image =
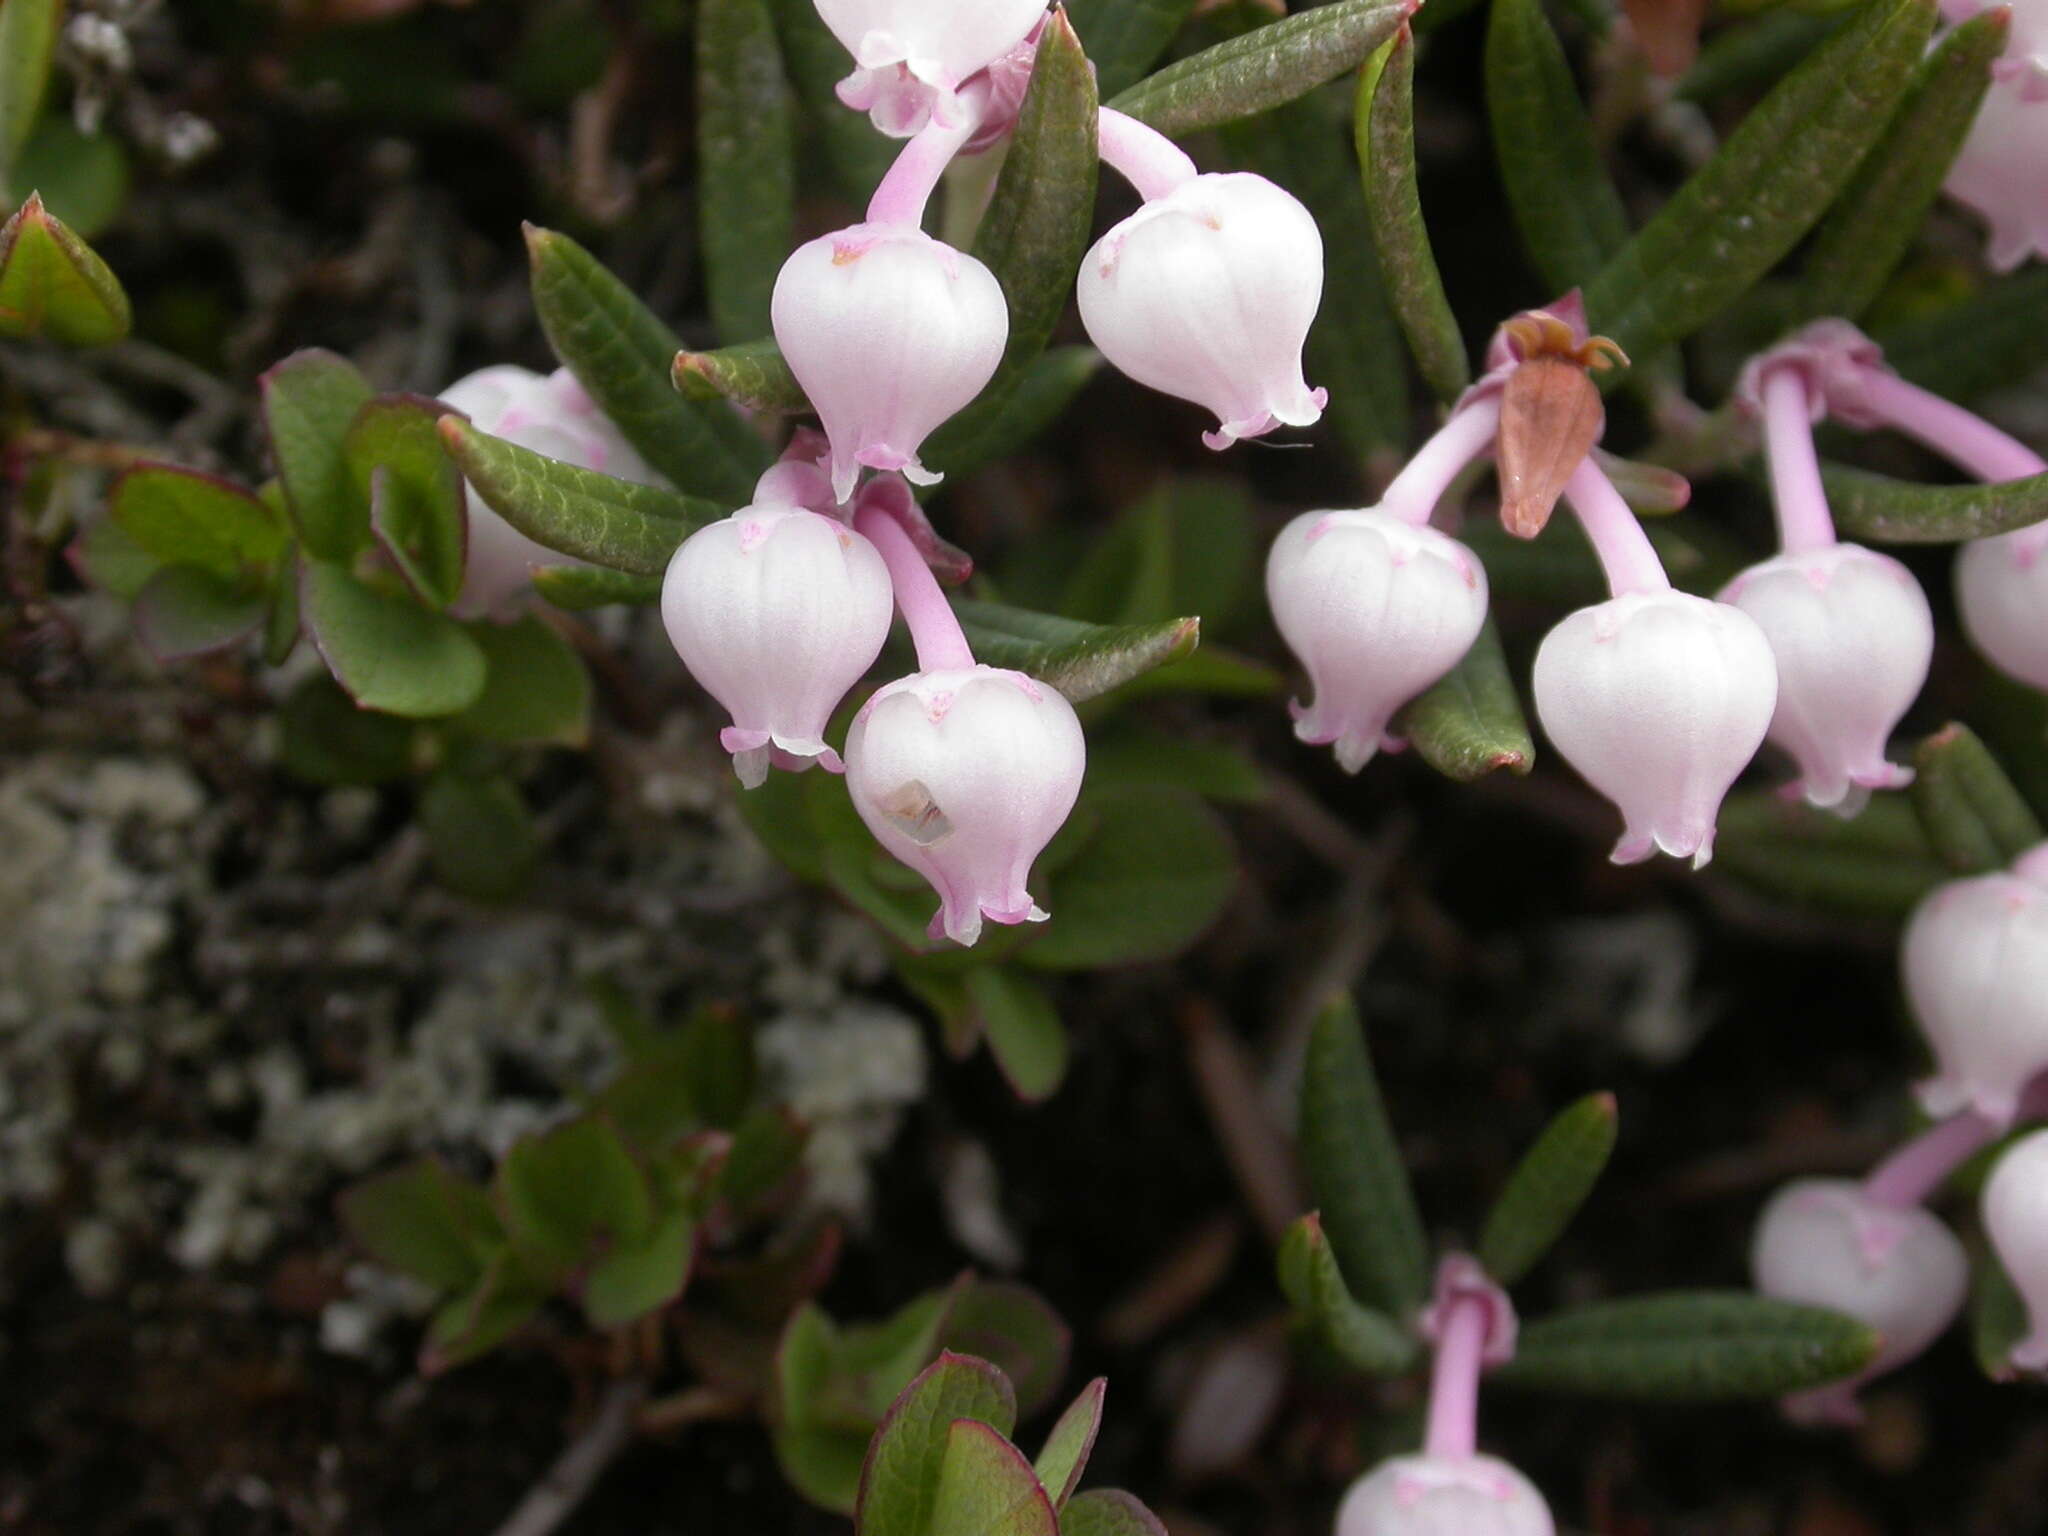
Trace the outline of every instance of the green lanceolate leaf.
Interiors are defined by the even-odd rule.
[[[1888,918],[1902,918],[1932,887],[1952,877],[1952,871],[1934,853],[1912,808],[1902,796],[1878,796],[1854,820],[1787,801],[1775,791],[1759,790],[1730,796],[1719,815],[1714,868],[1771,897],[1820,910]]]
[[[1515,1169],[1488,1216],[1477,1255],[1491,1276],[1504,1287],[1515,1284],[1549,1251],[1594,1188],[1612,1153],[1618,1129],[1614,1095],[1600,1092],[1579,1101],[1556,1117]]]
[[[660,577],[676,547],[691,533],[720,516],[716,506],[658,487],[644,486],[557,461],[478,431],[463,419],[443,417],[440,436],[471,487],[514,528],[550,548],[610,569],[648,577]]]
[[[1032,1467],[1057,1512],[1075,1492],[1090,1456],[1100,1427],[1106,1390],[1106,1378],[1098,1377],[1089,1383],[1054,1425]]]
[[[1830,506],[1839,529],[1846,535],[1882,543],[1948,543],[1987,537],[2027,527],[2048,518],[2048,473],[2019,480],[1979,485],[1933,486],[1910,482],[1827,463],[1822,467]]]
[[[1372,1068],[1360,1023],[1348,998],[1332,999],[1315,1021],[1303,1077],[1300,1134],[1303,1161],[1336,1262],[1351,1290],[1367,1303],[1394,1317],[1409,1317],[1423,1303],[1428,1287],[1427,1250],[1415,1199]]]
[[[1176,136],[1240,119],[1280,106],[1355,68],[1392,35],[1411,8],[1403,0],[1335,0],[1230,39],[1165,68],[1118,95],[1109,105],[1167,134]]]
[[[1059,1524],[1050,1500],[1023,1454],[992,1426],[971,1420],[955,1420],[946,1431],[946,1451],[932,1489],[929,1519],[923,1530],[935,1536],[1058,1536]],[[860,1529],[875,1536],[884,1528],[863,1524]],[[901,1536],[912,1536],[901,1527]]]
[[[2011,1381],[2016,1373],[2010,1358],[2012,1349],[2028,1334],[2028,1307],[1995,1251],[1987,1248],[1973,1256],[1970,1318],[1972,1350],[1982,1372],[1993,1381]]]
[[[1060,1536],[1167,1536],[1167,1529],[1162,1521],[1134,1495],[1120,1489],[1095,1489],[1075,1496],[1060,1513]]]
[[[1856,320],[1871,306],[1919,233],[1926,216],[1975,117],[1990,81],[1990,65],[2003,52],[2010,17],[1995,11],[1982,14],[1951,31],[1920,67],[1913,86],[1884,134],[1862,162],[1848,188],[1818,228],[1806,261],[1800,300],[1800,318],[1835,316]]]
[[[1442,402],[1454,399],[1471,380],[1465,348],[1442,284],[1421,213],[1413,139],[1413,88],[1414,42],[1412,32],[1404,26],[1369,62],[1361,75],[1355,126],[1366,204],[1388,298],[1427,384]]]
[[[1509,671],[1494,621],[1489,617],[1472,647],[1452,671],[1402,710],[1395,727],[1431,766],[1456,781],[1469,782],[1501,769],[1525,776],[1535,762],[1533,740]]]
[[[288,539],[273,513],[255,496],[231,482],[212,475],[166,465],[143,465],[125,474],[114,486],[109,502],[111,518],[137,549],[161,564],[193,567],[229,582],[275,568],[285,555]]]
[[[1911,788],[1912,802],[1933,848],[1953,871],[1975,874],[2002,868],[2043,840],[2041,822],[1983,742],[1964,725],[1951,724],[1923,741],[1914,753],[1915,777]]]
[[[996,967],[972,971],[966,982],[969,1000],[991,1053],[1013,1090],[1026,1102],[1041,1102],[1056,1092],[1065,1075],[1069,1058],[1069,1040],[1056,1008],[1042,985],[1016,972]]]
[[[539,567],[532,574],[534,589],[553,606],[568,611],[583,611],[612,606],[645,606],[659,601],[663,579],[658,575],[633,573],[583,565]]]
[[[931,1519],[952,1427],[959,1420],[979,1423],[1006,1437],[1015,1426],[1016,1402],[1009,1382],[986,1361],[944,1352],[903,1390],[874,1434],[862,1469],[855,1528],[864,1536],[938,1536]]]
[[[1603,166],[1590,120],[1580,99],[1564,52],[1539,0],[1492,0],[1485,54],[1486,92],[1496,154],[1516,224],[1537,271],[1552,291],[1561,293],[1588,282],[1626,243],[1629,231],[1621,199]]]
[[[485,654],[488,669],[485,687],[478,701],[453,722],[455,728],[474,738],[511,744],[536,743],[581,746],[588,740],[592,695],[588,671],[572,646],[544,621],[530,616],[509,624],[487,623],[470,624],[468,632]]]
[[[307,553],[320,560],[346,561],[370,542],[369,507],[359,495],[344,452],[345,438],[358,413],[374,396],[370,386],[350,363],[331,352],[315,349],[293,353],[259,379],[264,423],[292,519]]]
[[[415,593],[436,608],[452,603],[462,584],[466,541],[466,510],[462,476],[441,441],[436,425],[448,412],[439,402],[413,396],[393,395],[374,398],[359,410],[344,439],[343,454],[361,503],[370,507],[370,532]]]
[[[1402,1374],[1412,1366],[1419,1350],[1415,1336],[1383,1313],[1361,1305],[1350,1292],[1316,1212],[1299,1218],[1283,1239],[1278,1260],[1282,1288],[1315,1335],[1345,1366],[1374,1375]]]
[[[1155,624],[1105,626],[978,601],[956,600],[954,607],[977,657],[989,665],[1022,671],[1047,683],[1076,703],[1094,697],[1194,651],[1199,638],[1199,619],[1191,617]]]
[[[1165,52],[1196,7],[1196,0],[1074,0],[1066,8],[1090,59],[1095,64],[1101,91],[1111,97],[1134,84]]]
[[[1821,40],[1844,24],[1842,11],[1832,8],[1822,15],[1794,11],[1789,7],[1778,7],[1752,23],[1720,29],[1706,41],[1693,68],[1676,84],[1675,98],[1692,103],[1710,103],[1735,92],[1754,92],[1768,87],[1808,55]]]
[[[408,599],[369,586],[338,565],[310,559],[301,564],[300,603],[304,624],[334,677],[360,707],[408,718],[437,718],[462,712],[480,697],[487,677],[484,653],[459,624]]]
[[[1747,291],[1799,241],[1833,203],[1890,119],[1926,45],[1934,17],[1932,0],[1870,0],[1851,23],[1822,43],[1753,110],[1715,155],[1584,289],[1591,329],[1611,337],[1640,365],[1663,346],[1688,336]]]
[[[1820,1386],[1854,1374],[1874,1358],[1881,1341],[1874,1328],[1842,1314],[1742,1292],[1665,1292],[1576,1308],[1523,1325],[1514,1362],[1497,1370],[1495,1380],[1545,1389],[1633,1399],[1696,1401],[1775,1397]]]
[[[10,178],[17,158],[36,127],[46,88],[62,10],[62,0],[0,0],[0,204],[11,200],[13,190]]]
[[[483,1190],[452,1172],[437,1159],[424,1157],[349,1187],[337,1200],[337,1213],[350,1238],[378,1263],[441,1291],[460,1292],[481,1279],[495,1245],[502,1240],[502,1230]]]
[[[792,241],[795,182],[794,110],[770,11],[764,0],[699,0],[696,10],[698,205],[705,273],[713,320],[720,336],[731,342],[769,331],[769,302],[776,276]]]
[[[1908,379],[1947,398],[1964,401],[2031,376],[2048,346],[2048,265],[2036,263],[1991,281],[1966,300],[1931,314],[1879,330],[1876,337],[1885,347],[1887,361]]]
[[[1009,306],[1009,341],[991,392],[1003,392],[1044,349],[1064,310],[1089,239],[1097,179],[1097,94],[1090,63],[1064,11],[1053,12],[1038,45],[1031,84],[990,203],[975,240],[974,253],[998,278]]]
[[[780,414],[803,414],[811,407],[773,338],[743,343],[708,352],[678,352],[671,372],[674,384],[686,397],[707,402],[724,399],[751,410]]]
[[[0,228],[0,337],[17,339],[45,335],[67,345],[84,347],[109,344],[127,335],[132,320],[129,299],[115,275],[89,246],[47,210],[34,192]],[[9,7],[23,0],[5,0]]]
[[[769,459],[768,450],[727,407],[687,400],[673,387],[671,372],[681,344],[662,322],[584,248],[565,235],[528,225],[527,234],[535,308],[553,349],[647,462],[681,490],[734,505],[745,504]]]
[[[1030,445],[1054,423],[1098,371],[1103,359],[1091,346],[1072,345],[1052,348],[1029,361],[1008,389],[998,394],[986,393],[939,428],[927,442],[922,456],[927,467],[946,476],[964,474],[986,464],[998,462]]]
[[[169,565],[157,571],[135,596],[132,617],[138,639],[157,661],[167,663],[230,648],[253,636],[262,626],[270,602],[266,591],[190,565]]]

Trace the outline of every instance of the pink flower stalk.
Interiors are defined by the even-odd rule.
[[[1099,351],[1123,373],[1150,388],[1206,407],[1220,423],[1203,441],[1214,450],[1283,426],[1305,427],[1319,421],[1328,392],[1306,385],[1301,354],[1323,292],[1323,244],[1314,219],[1295,198],[1265,178],[1245,173],[1202,175],[1170,141],[1122,114],[1103,109],[1099,139],[1103,159],[1135,184],[1147,203],[1098,241],[1082,264],[1076,291],[1084,325]]]
[[[857,811],[884,848],[930,882],[942,900],[930,930],[966,947],[978,941],[985,920],[1008,924],[1047,919],[1026,888],[1031,865],[1072,811],[1085,770],[1085,743],[1078,719],[1064,696],[1021,673],[978,665],[927,565],[896,518],[872,502],[864,502],[856,518],[888,564],[898,603],[916,645],[920,672],[879,689],[860,710],[848,734],[847,781]]]
[[[559,461],[644,484],[660,484],[660,480],[566,368],[545,376],[515,365],[500,365],[469,374],[440,393],[442,402],[467,417],[479,430]],[[531,570],[537,566],[573,566],[587,564],[539,544],[511,526],[471,489],[467,496],[467,538],[462,587],[449,611],[464,619],[517,617],[531,595]]]
[[[2048,1130],[2038,1130],[2016,1141],[2000,1158],[1982,1191],[1982,1220],[1999,1260],[2027,1305],[2029,1332],[2010,1351],[2009,1361],[2016,1370],[2048,1371]]]
[[[1768,1296],[1837,1310],[1871,1325],[1883,1338],[1878,1356],[1856,1377],[1786,1399],[1787,1415],[1803,1422],[1854,1424],[1862,1418],[1856,1395],[1860,1385],[1918,1356],[1949,1326],[1960,1310],[1968,1288],[1968,1262],[1960,1242],[1942,1222],[1922,1208],[1883,1203],[1853,1180],[1809,1179],[1787,1184],[1767,1205],[1752,1243],[1751,1262],[1757,1290]]]
[[[2010,30],[2002,55],[1993,65],[1991,83],[1970,132],[1951,167],[1944,190],[1982,216],[1991,229],[1986,259],[1996,271],[2011,271],[2032,255],[2048,256],[2048,159],[2040,152],[2048,137],[2048,5],[2039,0],[2019,0],[2010,7]],[[1985,7],[1977,0],[1951,0],[1942,7],[1952,20],[1962,21]]]
[[[2031,1081],[2048,1067],[2048,843],[2019,858],[2010,871],[1945,883],[1922,901],[1909,920],[1901,949],[1905,987],[1936,1061],[1937,1073],[1918,1087],[1921,1104],[1932,1115],[1945,1116],[1968,1107],[2000,1129],[2012,1124]]]
[[[1860,810],[1872,789],[1901,787],[1912,779],[1911,771],[1886,760],[1888,738],[1925,683],[1934,645],[1932,611],[1918,584],[1900,561],[1858,545],[1837,543],[1812,437],[1812,424],[1826,412],[1826,397],[1810,378],[1808,349],[1796,345],[1765,354],[1746,369],[1738,400],[1762,417],[1783,552],[1737,576],[1719,596],[1757,621],[1771,645],[1778,669],[1778,696],[1768,738],[1793,757],[1801,775],[1794,788],[1812,804],[1851,816]]]
[[[1486,401],[1456,414],[1393,483],[1375,508],[1305,513],[1288,524],[1271,549],[1266,574],[1267,595],[1277,628],[1309,674],[1312,702],[1291,704],[1297,738],[1312,745],[1334,743],[1341,767],[1354,774],[1384,745],[1400,746],[1387,732],[1394,713],[1453,669],[1472,645],[1485,621],[1489,595],[1483,567],[1468,548],[1426,524],[1442,488],[1491,437],[1498,415],[1498,402]]]
[[[848,107],[868,112],[877,129],[893,137],[909,137],[934,121],[949,124],[960,116],[959,88],[1002,58],[1031,33],[1047,10],[1043,0],[814,0],[821,18],[854,58],[856,69],[838,88],[839,97]]]
[[[771,765],[800,771],[816,763],[835,773],[844,765],[823,737],[830,715],[879,654],[889,630],[892,607],[890,575],[874,545],[842,521],[793,505],[756,504],[694,533],[676,552],[665,575],[661,604],[663,620],[676,651],[697,682],[729,712],[733,723],[720,734],[743,786],[760,787]]]
[[[1614,863],[1637,863],[1659,850],[1702,866],[1711,859],[1718,806],[1764,739],[1777,702],[1776,666],[1768,642],[1755,621],[1739,609],[1673,590],[1635,515],[1590,458],[1567,481],[1564,493],[1595,546],[1615,597],[1567,617],[1542,641],[1533,670],[1533,694],[1544,728],[1562,755],[1624,814],[1625,831],[1612,852]]]

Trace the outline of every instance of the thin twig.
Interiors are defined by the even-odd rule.
[[[600,1476],[634,1438],[640,1406],[646,1394],[646,1384],[636,1378],[614,1383],[606,1393],[592,1423],[563,1453],[499,1528],[495,1536],[549,1536],[576,1510]]]

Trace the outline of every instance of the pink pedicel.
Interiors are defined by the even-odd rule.
[[[2019,1139],[2002,1155],[1984,1187],[1981,1204],[1984,1226],[2001,1265],[2027,1305],[2028,1331],[2012,1349],[2008,1360],[2015,1369],[2034,1372],[2048,1370],[2048,1130],[2040,1130]]]
[[[1857,1180],[1808,1178],[1786,1185],[1766,1205],[1751,1246],[1751,1269],[1758,1291],[1779,1299],[1834,1309],[1865,1322],[1883,1337],[1879,1354],[1858,1376],[1786,1399],[1787,1415],[1808,1423],[1856,1423],[1862,1417],[1855,1393],[1862,1384],[1917,1357],[1949,1326],[1960,1310],[1968,1289],[1969,1265],[1960,1242],[1940,1220],[1921,1208],[1880,1203]]]
[[[561,462],[643,484],[662,482],[565,368],[547,376],[513,365],[500,365],[469,374],[440,393],[442,402],[467,417],[479,430]],[[587,563],[545,547],[512,527],[471,489],[467,496],[467,542],[462,586],[449,611],[464,619],[516,617],[530,601],[532,569],[537,566],[577,566]]]
[[[875,546],[840,520],[794,506],[756,506],[697,531],[676,551],[664,581],[660,608],[671,640],[691,675],[729,712],[733,724],[720,734],[743,784],[752,789],[764,783],[770,764],[802,770],[815,762],[839,772],[840,759],[823,738],[827,722],[845,695],[873,663],[888,635],[892,608],[890,576]]]
[[[1008,309],[999,284],[984,264],[906,225],[869,223],[842,230],[801,246],[786,262],[773,292],[772,317],[776,340],[830,439],[833,492],[842,503],[853,494],[862,467],[899,472],[921,485],[941,478],[924,468],[918,454],[928,434],[978,396],[1002,359],[1008,336]]]
[[[868,113],[877,129],[893,137],[910,137],[935,120],[947,124],[960,113],[959,90],[967,81],[999,61],[1032,33],[1047,9],[1045,0],[852,0],[814,0],[820,17],[853,58],[857,68],[838,86],[839,99],[848,106]]]
[[[1912,913],[1901,945],[1904,985],[1936,1063],[1936,1074],[1918,1087],[1923,1108],[1939,1117],[1971,1108],[2001,1129],[2013,1123],[2029,1083],[2048,1066],[2048,844],[2017,861],[2012,870],[1948,883],[1931,892]]]

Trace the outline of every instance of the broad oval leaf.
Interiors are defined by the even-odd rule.
[[[929,1519],[924,1528],[932,1536],[1059,1536],[1054,1507],[1023,1454],[992,1426],[970,1419],[954,1420],[947,1433],[946,1451],[932,1495]],[[875,1528],[864,1525],[860,1528],[872,1536]]]
[[[310,559],[303,562],[300,575],[300,606],[305,626],[335,679],[360,707],[407,718],[438,718],[462,712],[480,697],[487,677],[484,653],[459,624],[414,602],[368,586],[339,565]]]
[[[1846,535],[1882,543],[1944,543],[1971,540],[2013,531],[2048,519],[2048,474],[1998,483],[1942,486],[1925,485],[1827,463],[1822,467],[1830,508],[1838,528]]]
[[[1283,1238],[1278,1260],[1283,1290],[1319,1340],[1347,1366],[1373,1375],[1396,1375],[1411,1368],[1420,1349],[1415,1335],[1381,1312],[1362,1306],[1349,1290],[1316,1212],[1299,1218]]]
[[[583,1283],[581,1300],[591,1325],[599,1330],[618,1328],[674,1303],[682,1294],[689,1280],[698,1227],[688,1209],[679,1207],[660,1214],[647,1236],[637,1243],[613,1248],[593,1267]]]
[[[115,485],[109,499],[110,517],[136,548],[160,563],[193,567],[228,581],[273,568],[282,560],[288,545],[287,535],[269,508],[242,487],[216,476],[175,466],[146,464],[127,472]]]
[[[872,1438],[862,1470],[855,1521],[861,1536],[927,1536],[953,1425],[960,1421],[978,1422],[1004,1437],[1015,1427],[1016,1402],[1009,1383],[989,1362],[946,1351],[912,1380],[892,1405]]]
[[[1138,1497],[1119,1489],[1096,1489],[1074,1496],[1060,1513],[1060,1536],[1167,1536],[1167,1527]]]
[[[1921,742],[1914,755],[1915,776],[1911,789],[1912,802],[1934,851],[1954,870],[1968,875],[2000,869],[2042,842],[2044,834],[2040,820],[1984,743],[1965,726],[1953,723]]]
[[[1515,1284],[1552,1248],[1592,1190],[1612,1154],[1617,1132],[1616,1101],[1611,1093],[1594,1093],[1558,1114],[1514,1170],[1486,1219],[1477,1257],[1492,1277],[1504,1287]]]
[[[343,454],[361,504],[369,506],[371,534],[415,593],[434,606],[445,607],[454,600],[462,584],[467,536],[465,498],[461,474],[445,449],[436,428],[449,409],[437,401],[405,394],[375,397],[360,408],[343,441]]]
[[[46,88],[63,8],[61,0],[5,0],[0,5],[0,202],[9,201],[10,177],[17,157],[36,127]]]
[[[1335,0],[1220,43],[1165,68],[1115,97],[1108,105],[1168,135],[1180,135],[1257,114],[1293,100],[1356,67],[1393,34],[1413,8],[1408,0]]]
[[[348,1187],[336,1201],[336,1211],[347,1235],[377,1263],[442,1291],[461,1291],[481,1279],[494,1246],[502,1241],[502,1229],[483,1190],[452,1172],[438,1158],[424,1157]]]
[[[1432,767],[1454,780],[1466,783],[1502,769],[1525,776],[1533,766],[1536,749],[1491,616],[1471,648],[1451,672],[1403,709],[1394,726]]]
[[[476,739],[509,743],[536,743],[582,746],[588,739],[592,694],[589,672],[572,646],[546,622],[528,616],[509,624],[482,622],[468,626],[468,633],[484,652],[488,670],[483,692],[471,707],[451,722],[453,728]]]
[[[1017,1282],[981,1280],[971,1277],[949,1289],[938,1341],[944,1348],[986,1361],[1011,1383],[1019,1417],[1030,1417],[1050,1403],[1066,1373],[1072,1342],[1071,1330],[1039,1293]]]
[[[689,398],[706,402],[725,399],[751,410],[777,414],[800,414],[810,411],[810,404],[773,338],[766,338],[706,352],[679,351],[673,363],[672,376],[676,388]]]
[[[1758,790],[1730,796],[1718,817],[1715,870],[1771,897],[1808,907],[1858,916],[1902,919],[1930,889],[1953,875],[1950,869],[1934,854],[1912,809],[1904,796],[1878,796],[1852,821],[1787,800],[1774,791]]]
[[[794,221],[795,175],[794,111],[773,23],[765,0],[698,0],[695,20],[698,180],[698,208],[706,283],[714,325],[722,339],[733,341],[767,333],[773,284],[789,249]]]
[[[169,565],[156,572],[136,595],[132,617],[138,639],[157,661],[166,663],[226,649],[252,637],[262,626],[270,603],[267,592],[190,565]]]
[[[264,424],[288,508],[306,551],[317,559],[345,561],[367,545],[371,538],[368,505],[359,496],[343,449],[347,434],[358,413],[374,397],[370,385],[348,361],[328,351],[313,349],[292,354],[262,375],[259,381]]]
[[[1076,703],[1101,695],[1166,663],[1191,654],[1198,644],[1200,619],[1192,617],[1151,624],[1102,625],[980,601],[955,599],[954,607],[977,658],[989,665],[1020,671],[1044,681]]]
[[[105,345],[127,336],[132,319],[129,297],[105,262],[78,236],[46,210],[39,195],[33,192],[0,229],[0,337],[17,339],[45,335],[67,345],[82,347]]]
[[[1069,1041],[1058,1011],[1042,985],[1009,969],[985,968],[970,972],[966,983],[969,1002],[994,1060],[1017,1096],[1028,1103],[1042,1102],[1056,1092],[1065,1076],[1069,1058]]]
[[[540,836],[522,793],[508,776],[497,774],[473,776],[445,769],[429,781],[419,803],[418,817],[436,879],[455,893],[486,904],[508,901],[523,891],[539,854]]]
[[[380,785],[409,778],[414,770],[414,747],[418,729],[411,722],[357,707],[325,673],[307,677],[286,700],[279,714],[281,763],[288,772],[307,782],[322,785]]]
[[[652,1233],[654,1214],[648,1180],[617,1131],[605,1120],[586,1115],[517,1142],[501,1161],[495,1179],[495,1196],[509,1234],[521,1247],[551,1267],[564,1272],[595,1257],[611,1244],[637,1245]]]

